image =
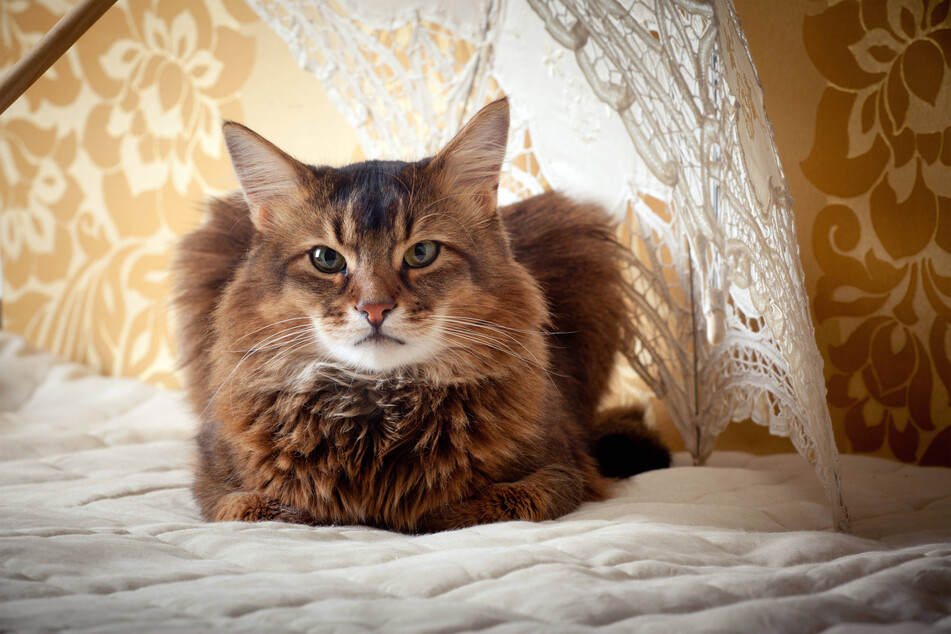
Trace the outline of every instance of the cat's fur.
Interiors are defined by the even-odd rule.
[[[495,204],[508,127],[508,105],[504,99],[485,107],[438,156],[413,163],[370,161],[338,169],[303,165],[238,123],[225,123],[225,138],[244,193],[210,201],[206,225],[183,239],[176,266],[179,325],[189,397],[202,419],[194,494],[206,520],[280,520],[316,524],[363,524],[410,532],[431,531],[511,519],[544,520],[569,512],[583,501],[602,498],[607,482],[591,455],[622,455],[601,468],[613,477],[668,465],[669,455],[633,410],[597,414],[621,340],[625,315],[617,247],[604,211],[549,192],[500,210]],[[348,266],[339,273],[321,273],[309,259],[310,248],[327,245],[345,258]],[[426,239],[440,244],[436,260],[421,269],[402,262],[406,249]]]

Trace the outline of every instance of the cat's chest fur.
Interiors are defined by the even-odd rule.
[[[520,452],[520,445],[536,436],[536,404],[513,396],[510,382],[486,380],[460,385],[431,385],[410,379],[368,380],[340,378],[320,381],[305,393],[277,392],[257,395],[244,404],[247,413],[236,436],[241,439],[239,451],[249,457],[256,468],[245,471],[243,485],[260,491],[293,507],[307,510],[323,521],[388,525],[411,524],[419,515],[466,496],[492,479],[484,474],[497,471],[497,465]],[[498,434],[500,424],[517,433]]]

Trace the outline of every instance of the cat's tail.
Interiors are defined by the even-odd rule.
[[[642,409],[626,407],[606,410],[601,412],[589,428],[589,453],[597,460],[601,475],[612,478],[625,478],[646,471],[669,467],[671,459],[669,450],[661,441],[658,434],[644,422]]]

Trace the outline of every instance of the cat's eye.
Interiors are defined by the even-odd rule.
[[[406,264],[413,268],[420,268],[426,266],[434,261],[439,251],[439,246],[436,242],[425,240],[412,245],[405,253],[403,259]]]
[[[341,271],[346,267],[346,262],[343,256],[331,248],[324,246],[319,246],[312,248],[309,254],[312,264],[320,271],[326,273],[336,273]]]

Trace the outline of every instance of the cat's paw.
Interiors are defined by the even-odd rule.
[[[312,523],[312,519],[309,514],[281,503],[274,499],[256,492],[238,492],[228,494],[219,500],[214,510],[212,521],[220,522],[233,521],[255,522],[260,521],[281,521],[295,523]]]
[[[520,482],[514,483],[499,483],[489,486],[481,495],[458,502],[445,507],[427,517],[420,525],[420,530],[424,532],[433,532],[458,529],[476,525],[506,521],[539,521],[550,518],[540,507],[538,499],[526,485]]]
[[[482,514],[486,521],[513,521],[517,520],[530,521],[541,521],[548,518],[546,513],[542,511],[538,492],[532,490],[532,486],[519,482],[514,483],[500,483],[490,486],[486,492]]]

